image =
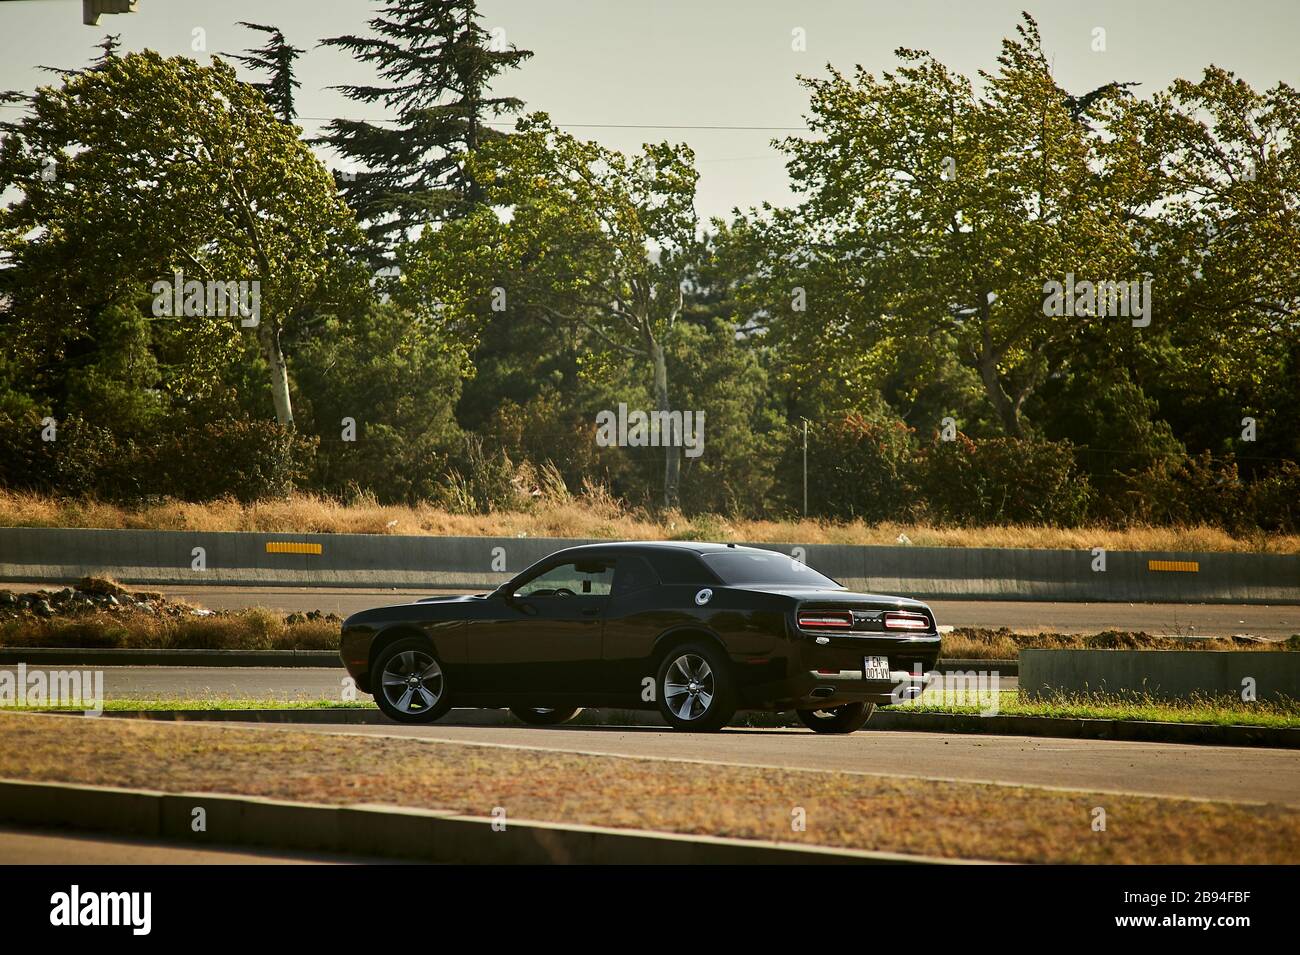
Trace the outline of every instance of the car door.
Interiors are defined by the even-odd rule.
[[[470,624],[468,652],[475,676],[474,693],[545,705],[548,700],[593,692],[599,689],[601,664],[601,629],[613,582],[615,563],[612,558],[570,560],[544,567],[537,575],[516,585],[513,593],[503,595],[495,618]]]

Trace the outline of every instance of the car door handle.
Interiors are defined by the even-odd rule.
[[[583,616],[596,616],[600,613],[599,608],[586,608],[581,611]]]

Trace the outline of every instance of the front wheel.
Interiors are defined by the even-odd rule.
[[[855,702],[824,710],[796,710],[797,716],[805,726],[818,733],[851,733],[861,728],[868,720],[874,711],[875,705],[862,702]]]
[[[572,719],[581,712],[581,708],[575,707],[548,708],[542,707],[511,707],[510,712],[523,722],[532,725],[540,726],[559,725]]]
[[[450,709],[446,678],[429,642],[422,638],[412,637],[399,640],[383,650],[377,659],[373,679],[375,700],[382,712],[393,721],[408,723],[427,723],[438,719]]]
[[[660,713],[673,729],[697,732],[714,732],[729,724],[736,711],[736,697],[728,659],[719,649],[704,643],[690,643],[671,649],[659,667],[656,683]]]

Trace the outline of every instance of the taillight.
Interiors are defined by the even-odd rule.
[[[883,618],[884,628],[888,630],[904,630],[911,631],[928,630],[930,626],[929,619],[923,614],[899,611],[890,611],[885,613]]]
[[[845,611],[803,611],[798,614],[798,623],[801,628],[810,629],[851,629],[853,625],[853,617],[851,612]]]

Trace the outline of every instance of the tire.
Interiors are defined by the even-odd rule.
[[[445,715],[451,706],[446,676],[429,642],[420,636],[400,639],[384,649],[377,658],[371,679],[374,697],[381,711],[391,720],[404,723],[430,723]]]
[[[656,680],[656,690],[660,714],[673,729],[691,732],[714,732],[727,725],[734,716],[737,708],[734,682],[727,657],[716,647],[707,643],[693,642],[673,647],[665,656],[659,667]]]
[[[539,726],[558,725],[569,721],[583,710],[579,707],[541,708],[536,707],[511,707],[510,712],[521,721],[530,725]]]
[[[828,710],[796,710],[797,716],[807,727],[817,733],[836,734],[852,733],[861,728],[868,720],[874,711],[876,705],[862,702],[845,704]]]

